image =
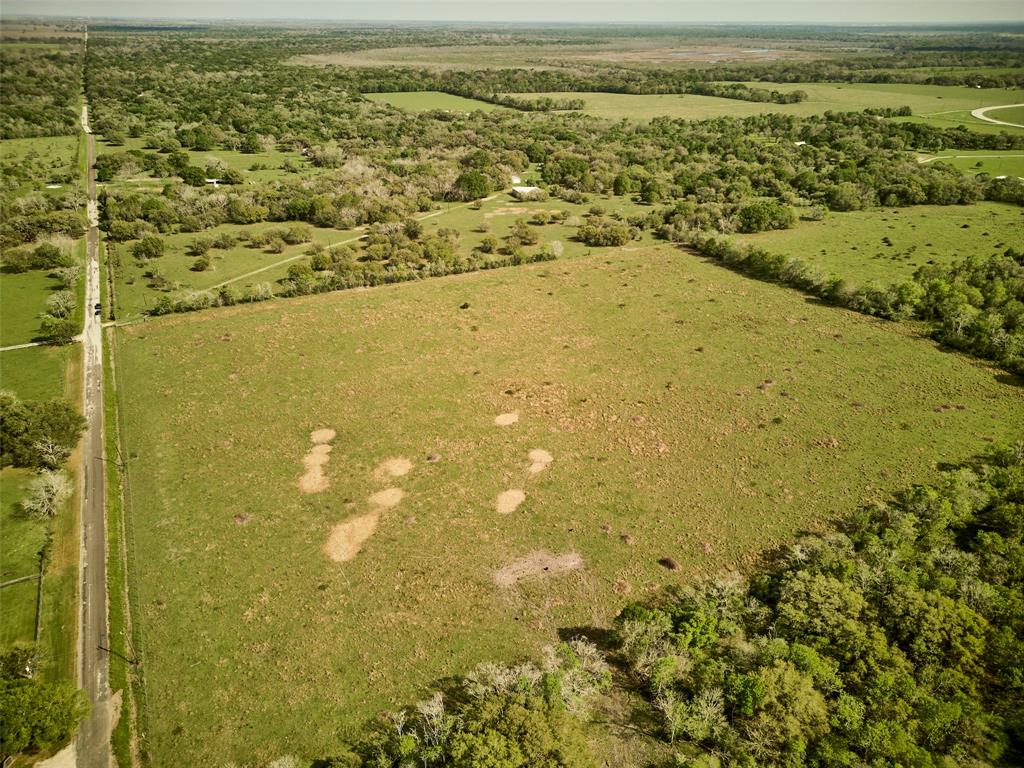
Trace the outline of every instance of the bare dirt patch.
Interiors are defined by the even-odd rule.
[[[510,587],[525,579],[545,578],[583,568],[583,559],[581,555],[575,552],[558,555],[541,550],[530,553],[524,557],[510,563],[493,574],[493,581],[500,587]]]
[[[519,414],[518,410],[513,412],[501,414],[495,418],[494,423],[497,426],[509,426],[518,422],[519,420]]]
[[[329,443],[337,436],[335,430],[328,428],[323,428],[321,429],[315,430],[310,433],[310,440],[314,445],[318,444]]]
[[[509,514],[515,511],[521,503],[525,500],[526,496],[524,491],[519,489],[511,489],[503,492],[498,495],[496,502],[496,511],[500,514]]]
[[[409,459],[398,457],[388,459],[382,462],[376,469],[374,474],[378,479],[391,477],[391,478],[404,476],[411,471],[413,464]]]
[[[491,211],[484,214],[484,219],[490,219],[498,216],[529,215],[545,211],[544,209],[534,208],[529,208],[521,206],[505,206],[496,208]]]
[[[398,505],[404,496],[404,491],[398,488],[389,488],[373,494],[368,498],[368,503],[374,506],[385,509],[389,509]]]
[[[553,456],[547,451],[543,449],[534,449],[529,452],[528,457],[531,462],[529,469],[531,475],[540,473],[546,469],[553,461]]]
[[[360,551],[363,545],[374,533],[378,525],[380,515],[379,511],[374,511],[333,526],[327,540],[323,546],[323,550],[329,559],[335,562],[346,562],[352,560]]]
[[[329,487],[329,482],[323,471],[323,466],[329,462],[332,446],[325,444],[316,444],[303,459],[303,465],[306,471],[300,479],[298,484],[301,491],[308,494],[317,493],[322,491]]]

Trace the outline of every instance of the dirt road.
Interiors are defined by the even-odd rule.
[[[78,658],[79,685],[86,692],[91,705],[90,715],[82,725],[77,738],[77,763],[80,768],[110,768],[112,757],[110,748],[111,716],[109,677],[108,631],[108,610],[106,580],[106,546],[102,335],[101,318],[95,315],[92,308],[100,301],[98,213],[94,164],[95,146],[88,120],[88,104],[82,104],[82,127],[87,137],[88,171],[88,215],[90,227],[87,235],[86,298],[85,324],[83,333],[84,409],[87,425],[83,449],[82,535],[80,565],[81,587],[80,646]]]

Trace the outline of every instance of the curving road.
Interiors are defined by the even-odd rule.
[[[1024,104],[1007,104],[980,108],[972,110],[971,115],[976,118],[989,123],[1013,127],[1024,128],[1021,124],[1003,121],[993,118],[988,117],[985,113],[995,110],[1020,107],[1024,107]]]

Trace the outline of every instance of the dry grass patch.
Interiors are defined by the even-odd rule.
[[[520,489],[510,489],[499,494],[496,501],[496,511],[500,514],[509,514],[515,511],[523,501],[525,501],[526,496],[524,491]]]
[[[322,548],[329,559],[335,562],[341,563],[351,561],[361,550],[362,546],[375,532],[379,522],[380,511],[374,511],[333,526],[329,536]]]

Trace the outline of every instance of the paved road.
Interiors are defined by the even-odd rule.
[[[81,588],[80,649],[78,661],[79,685],[86,692],[91,705],[90,715],[79,731],[77,742],[77,765],[81,768],[110,768],[113,762],[110,748],[111,716],[109,681],[109,654],[104,649],[109,647],[108,608],[106,582],[106,546],[102,332],[101,318],[94,315],[91,307],[100,302],[100,283],[98,249],[98,213],[94,164],[95,146],[88,120],[88,105],[83,104],[82,127],[87,136],[88,170],[88,215],[90,226],[87,237],[86,298],[85,326],[83,334],[84,406],[87,428],[83,450],[84,484],[82,498]]]
[[[1008,105],[1002,105],[986,107],[976,109],[971,112],[972,116],[976,118],[993,124],[1024,128],[1021,124],[1003,121],[986,116],[987,111],[1020,107],[1024,107],[1024,104],[1012,104]]]

